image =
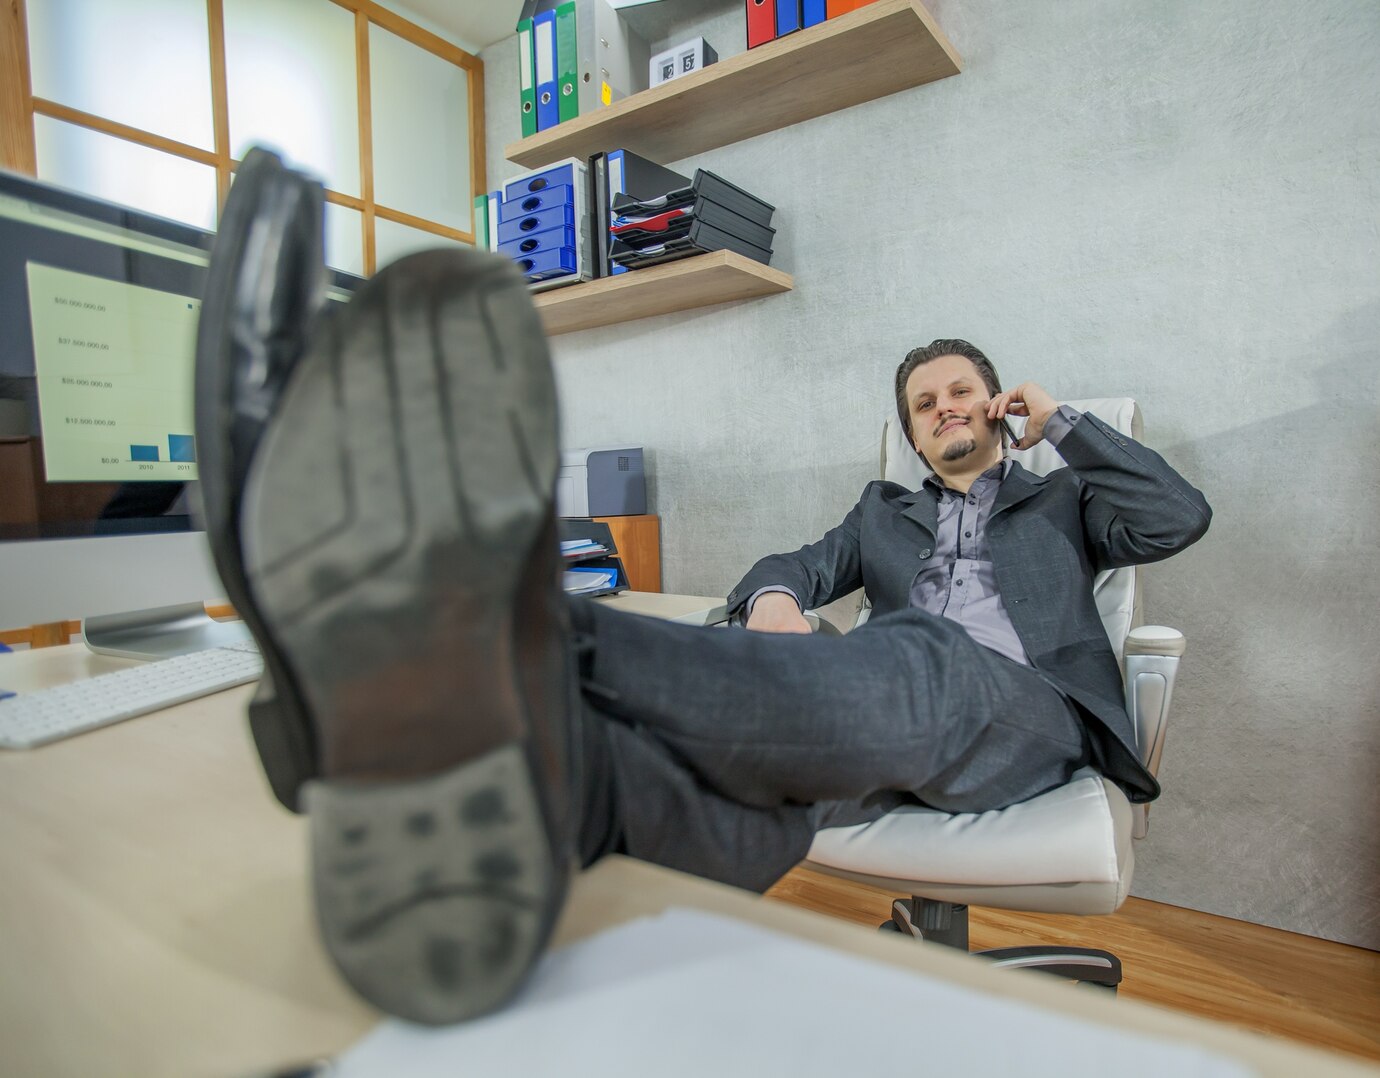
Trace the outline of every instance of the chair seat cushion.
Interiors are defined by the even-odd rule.
[[[875,877],[881,880],[988,886],[1020,886],[1075,883],[1118,884],[1130,861],[1132,811],[1121,792],[1092,768],[1077,771],[1068,784],[1021,803],[982,813],[949,814],[918,806],[905,806],[867,824],[825,829],[817,834],[808,855],[809,862],[859,877]]]

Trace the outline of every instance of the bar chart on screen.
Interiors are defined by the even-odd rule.
[[[170,480],[196,480],[196,445],[192,432],[195,335],[201,302],[195,298],[31,262],[27,270],[45,469],[50,482]]]

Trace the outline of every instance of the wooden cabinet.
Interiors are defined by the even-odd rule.
[[[649,515],[600,517],[595,519],[609,526],[617,552],[627,574],[630,588],[635,591],[661,592],[661,573],[659,539],[659,516]]]

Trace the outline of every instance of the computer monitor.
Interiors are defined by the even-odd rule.
[[[140,657],[159,657],[215,645],[244,631],[206,619],[201,604],[224,595],[199,520],[193,394],[196,327],[213,234],[78,194],[17,174],[0,172],[0,629],[82,618],[85,640],[95,650]],[[334,272],[328,294],[341,301],[362,282],[356,277]]]

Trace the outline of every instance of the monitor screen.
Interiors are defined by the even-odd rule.
[[[193,387],[196,329],[212,238],[210,233],[59,189],[25,177],[0,172],[0,542],[181,531],[194,527],[189,508],[197,475],[197,450],[193,427]],[[338,272],[331,280],[333,298],[345,299],[361,280]]]

